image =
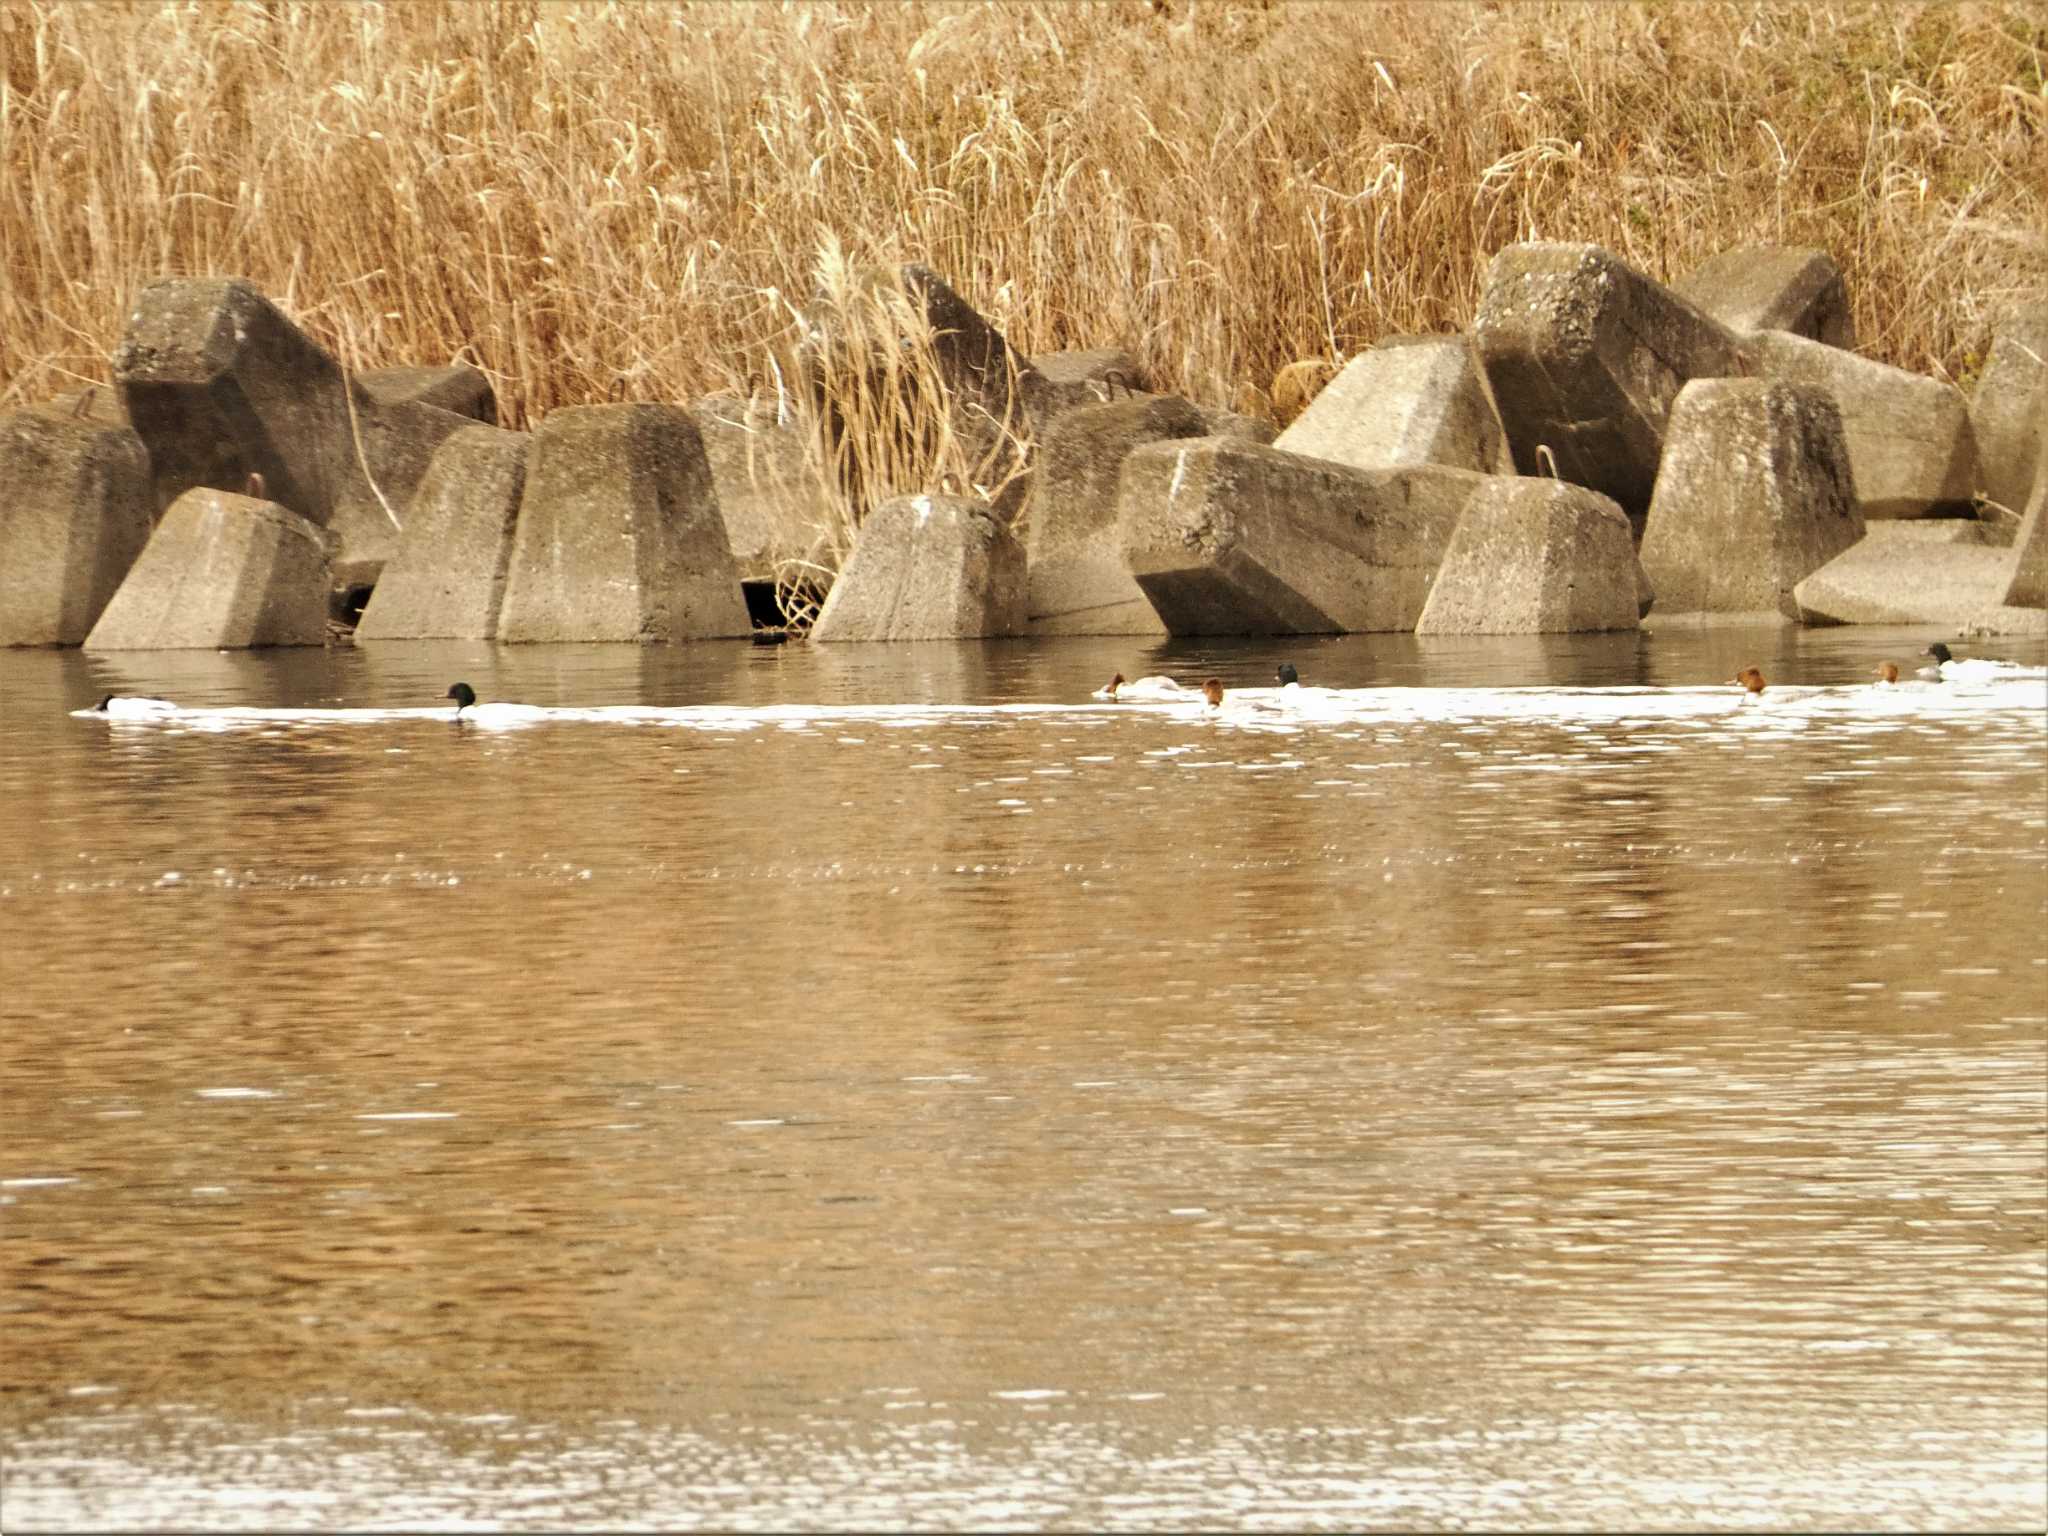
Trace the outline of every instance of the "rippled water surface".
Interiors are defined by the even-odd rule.
[[[1143,649],[1126,642],[819,649],[401,646],[303,654],[0,654],[0,1308],[6,1528],[263,1527],[2039,1527],[2048,1517],[2048,681],[1874,689],[1868,670],[1932,636],[1725,630],[1457,644],[1395,638]],[[1091,701],[1111,668],[1229,682],[1225,708]],[[73,716],[108,690],[165,695],[180,712],[142,721]],[[504,708],[458,728],[439,696],[459,676]],[[1717,681],[1754,660],[1775,680],[1755,705]],[[1332,692],[1261,693],[1282,658]],[[2040,666],[2040,641],[1978,648]]]

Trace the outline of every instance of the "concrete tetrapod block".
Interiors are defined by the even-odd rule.
[[[356,376],[363,389],[384,405],[425,404],[495,427],[498,419],[494,391],[486,375],[471,365],[457,364],[445,366],[401,366],[363,370]]]
[[[1029,631],[1033,634],[1164,635],[1166,628],[1125,564],[1117,514],[1119,476],[1126,455],[1144,442],[1204,437],[1208,430],[1201,412],[1185,400],[1168,396],[1142,395],[1070,410],[1053,421],[1039,441],[1027,526]]]
[[[1491,478],[1475,493],[1456,531],[1415,632],[1426,634],[1510,634],[1624,630],[1639,627],[1639,569],[1628,519],[1611,499],[1581,487],[1548,478]]]
[[[491,639],[496,638],[532,439],[527,435],[474,424],[443,441],[414,497],[405,528],[356,628],[357,641],[435,638]]]
[[[1653,490],[1669,409],[1679,390],[1692,379],[1750,373],[1739,338],[1692,305],[1598,246],[1537,242],[1505,247],[1490,266],[1473,325],[1517,468],[1525,476],[1548,472],[1537,449],[1547,446],[1559,476],[1612,497],[1639,528]]]
[[[1118,515],[1125,564],[1173,635],[1302,634],[1409,630],[1416,621],[1466,501],[1489,477],[1439,466],[1371,471],[1218,437],[1144,444],[1127,455],[1119,480]]]
[[[335,574],[342,582],[371,581],[394,549],[406,506],[439,441],[473,420],[420,401],[387,403],[356,379],[346,387],[340,366],[247,282],[238,278],[161,279],[143,288],[112,362],[125,409],[150,454],[160,508],[196,485],[240,491],[252,471],[263,474],[267,495],[336,535]]]
[[[1855,347],[1855,332],[1843,275],[1831,256],[1823,250],[1769,245],[1739,247],[1709,259],[1674,287],[1674,291],[1737,335],[1763,330],[1788,331],[1847,351]]]
[[[1432,463],[1496,474],[1513,474],[1513,459],[1479,352],[1468,337],[1395,337],[1352,359],[1275,441],[1274,446],[1291,452],[1372,469]]]
[[[1150,392],[1145,371],[1136,356],[1122,349],[1087,349],[1042,354],[1030,361],[1037,380],[1030,395],[1031,414],[1040,432],[1062,413],[1073,409],[1113,401],[1125,395]]]
[[[187,492],[172,504],[83,644],[87,650],[228,648],[325,644],[332,540],[328,532],[276,503],[201,487]]]
[[[1814,387],[1759,379],[1702,379],[1682,389],[1670,416],[1663,459],[1640,547],[1640,557],[1663,613],[1773,614],[1795,621],[1800,613],[1792,592],[1797,582],[1864,537],[1864,521],[1857,506],[1841,419],[1832,396]]]
[[[2048,608],[2048,455],[2044,455],[2037,463],[2032,490],[2014,547],[2011,574],[2003,601],[2008,606],[2028,608]]]
[[[507,642],[596,641],[666,641],[746,635],[750,626],[700,433],[689,413],[663,404],[623,404],[567,408],[548,415],[534,435],[497,636]]]
[[[107,425],[88,417],[29,411],[0,417],[0,646],[76,645],[84,640],[149,540],[155,508],[147,455],[139,438],[124,425]]]
[[[1794,591],[1801,621],[1808,624],[1927,624],[1960,625],[2003,603],[2013,570],[2014,555],[1975,525],[1957,520],[1910,522],[1892,520],[1869,523],[1863,539],[1797,584]],[[1978,533],[1972,540],[1958,537],[1962,529]]]
[[[704,445],[733,559],[742,580],[774,581],[778,560],[804,556],[818,539],[830,516],[830,507],[807,461],[804,440],[794,427],[780,422],[773,399],[751,401],[726,393],[699,399],[690,408]]]
[[[1022,545],[986,503],[952,496],[918,495],[889,500],[869,514],[810,634],[814,642],[949,640],[1017,636],[1025,631],[1026,558]]]
[[[1969,413],[1979,459],[1979,490],[2015,517],[2023,508],[2043,457],[2044,435],[2048,435],[2048,304],[2038,304],[2020,314],[1998,331],[1970,400]]]
[[[1760,376],[1819,387],[1833,395],[1841,414],[1860,509],[1866,520],[1955,515],[1970,509],[1976,478],[1976,451],[1965,399],[1955,387],[1782,331],[1761,331],[1748,340]]]

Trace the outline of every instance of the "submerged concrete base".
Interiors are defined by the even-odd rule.
[[[985,503],[952,496],[920,495],[893,499],[871,512],[810,633],[814,642],[999,638],[1023,634],[1026,620],[1026,561],[1023,547]]]
[[[1550,479],[1492,478],[1474,496],[1459,524],[1416,632],[1424,634],[1517,634],[1636,629],[1642,608],[1640,571],[1627,518],[1611,500],[1585,488]]]

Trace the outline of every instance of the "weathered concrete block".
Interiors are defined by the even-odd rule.
[[[1979,460],[1978,487],[1985,497],[2016,514],[2023,507],[2043,457],[2043,439],[2048,430],[2048,304],[2038,304],[2018,315],[1998,332],[1970,400],[1969,414]]]
[[[1466,500],[1488,477],[1439,466],[1370,471],[1221,437],[1145,443],[1126,456],[1118,484],[1119,525],[1125,564],[1173,635],[1294,634],[1408,630],[1415,624]]]
[[[1455,532],[1416,632],[1438,634],[1504,634],[1623,630],[1638,627],[1640,570],[1628,520],[1613,500],[1584,488],[1548,478],[1489,478],[1473,496]]]
[[[831,514],[823,491],[807,460],[804,440],[794,427],[779,420],[776,401],[765,398],[751,401],[730,394],[705,397],[689,407],[703,441],[732,555],[742,580],[773,581],[778,560],[803,556],[816,543]]]
[[[82,420],[99,426],[127,428],[131,425],[118,390],[109,386],[89,385],[50,400],[28,405],[27,410],[36,414],[71,420]]]
[[[2048,454],[2037,461],[2032,490],[2014,547],[2010,578],[2004,599],[2005,605],[2028,608],[2048,608]]]
[[[0,418],[0,647],[76,645],[83,641],[148,541],[155,510],[147,457],[139,438],[125,426],[104,424],[87,416],[27,411]]]
[[[1496,474],[1513,474],[1512,456],[1480,355],[1468,337],[1394,337],[1353,358],[1273,444],[1286,451],[1372,469],[1432,463]]]
[[[186,492],[172,504],[83,644],[90,650],[226,648],[321,645],[325,643],[332,538],[323,528],[275,503],[201,487]]]
[[[1597,246],[1540,242],[1505,247],[1490,267],[1473,326],[1518,471],[1532,476],[1546,471],[1537,450],[1547,446],[1560,476],[1613,498],[1639,529],[1653,489],[1668,412],[1679,390],[1693,378],[1741,375],[1751,371],[1735,335],[1677,295]]]
[[[1026,557],[1022,546],[986,503],[950,496],[919,495],[888,500],[867,517],[810,634],[814,642],[971,639],[1021,635],[1025,630]]]
[[[2004,601],[2013,571],[2014,555],[1982,535],[1975,539],[1962,539],[1959,533],[1977,527],[1965,521],[1907,522],[1893,520],[1870,522],[1863,539],[1797,584],[1794,591],[1801,621],[1808,624],[1961,624]]]
[[[1787,331],[1845,350],[1854,350],[1855,332],[1845,282],[1833,258],[1819,249],[1755,245],[1735,248],[1709,259],[1674,287],[1674,291],[1733,332],[1744,335],[1761,330]]]
[[[1864,536],[1840,415],[1831,395],[1815,387],[1760,379],[1701,379],[1684,386],[1669,417],[1665,450],[1641,543],[1640,558],[1665,613],[1773,613],[1796,620],[1795,584]]]
[[[1205,435],[1258,446],[1270,446],[1275,443],[1279,430],[1274,423],[1259,417],[1240,414],[1223,408],[1199,406],[1205,427]]]
[[[1186,401],[1169,396],[1139,395],[1070,410],[1053,421],[1039,442],[1028,519],[1028,607],[1030,634],[1164,635],[1166,628],[1125,564],[1117,514],[1119,474],[1128,452],[1146,442],[1207,436],[1203,414]]]
[[[688,412],[660,404],[622,404],[568,408],[548,415],[534,435],[500,619],[499,639],[509,642],[588,641],[663,641],[745,635],[750,626],[700,434]]]
[[[384,405],[425,404],[495,427],[498,420],[494,391],[486,375],[467,363],[442,366],[399,366],[364,370],[356,376],[363,389]]]
[[[1031,417],[1041,433],[1051,421],[1068,410],[1113,401],[1130,394],[1149,393],[1150,386],[1143,366],[1133,353],[1120,349],[1092,349],[1046,353],[1030,360],[1034,379],[1030,396]]]
[[[113,363],[125,410],[149,452],[161,507],[195,486],[240,490],[254,471],[264,475],[267,495],[336,535],[335,574],[343,582],[372,580],[395,546],[405,507],[440,440],[473,422],[468,418],[419,401],[388,404],[356,379],[348,388],[335,361],[243,279],[160,279],[142,289]]]
[[[358,641],[433,638],[493,639],[497,634],[532,438],[526,435],[474,424],[443,441],[414,496],[405,528],[355,631]]]
[[[1866,520],[1955,515],[1969,510],[1976,480],[1976,453],[1965,398],[1952,386],[1782,331],[1761,331],[1748,339],[1759,375],[1822,388],[1833,396],[1841,413],[1860,509]]]

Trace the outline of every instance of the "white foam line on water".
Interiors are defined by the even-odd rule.
[[[1883,729],[1894,721],[1965,719],[1989,713],[2024,712],[2048,724],[2048,669],[2016,669],[2007,679],[1959,684],[1855,685],[1836,687],[1775,686],[1755,699],[1725,685],[1705,688],[1269,688],[1233,690],[1217,710],[1198,700],[967,704],[827,704],[549,707],[509,703],[479,703],[456,720],[449,707],[379,708],[172,707],[140,716],[108,717],[86,709],[73,714],[125,727],[225,732],[276,727],[420,724],[490,730],[566,723],[669,727],[718,732],[747,731],[770,725],[793,730],[864,722],[887,728],[1052,717],[1102,722],[1134,715],[1208,722],[1222,727],[1285,731],[1317,724],[1413,724],[1494,721],[1595,725],[1653,721],[1719,722],[1737,730],[1803,729],[1808,721],[1825,718]]]

